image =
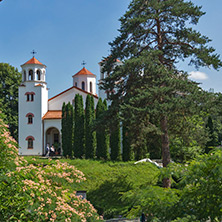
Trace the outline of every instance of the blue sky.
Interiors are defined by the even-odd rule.
[[[118,19],[124,14],[131,0],[29,0],[4,0],[0,5],[0,19],[1,23],[0,48],[0,62],[6,62],[16,67],[21,70],[20,65],[29,60],[32,56],[30,53],[33,49],[37,51],[36,58],[43,63],[47,65],[47,82],[50,89],[49,96],[51,97],[72,86],[72,75],[78,72],[82,67],[81,63],[84,59],[87,63],[86,68],[97,75],[97,81],[99,78],[99,69],[98,62],[109,53],[109,43],[119,34],[117,30],[120,25]],[[220,25],[222,21],[222,0],[193,0],[194,3],[202,5],[206,15],[202,17],[197,27],[199,31],[213,40],[210,44],[216,48],[216,52],[222,55],[222,49],[221,45],[222,35],[222,30]],[[222,92],[222,69],[218,72],[210,69],[200,69],[198,73],[194,73],[197,77],[196,81],[201,82],[204,89],[214,88],[215,92]],[[178,67],[188,72],[195,71],[194,67],[190,67],[182,63]]]

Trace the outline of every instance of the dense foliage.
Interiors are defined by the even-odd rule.
[[[17,141],[18,137],[18,88],[21,83],[22,80],[21,73],[19,73],[17,69],[10,65],[6,63],[0,63],[0,107],[1,111],[6,115],[3,118],[5,122],[9,125],[9,129],[11,133],[11,134]]]
[[[90,221],[101,221],[94,208],[88,201],[76,196],[75,188],[83,181],[85,181],[85,177],[83,173],[67,163],[63,163],[58,160],[50,164],[50,158],[48,165],[38,164],[30,164],[23,158],[18,156],[18,151],[16,142],[11,138],[4,123],[0,120],[0,172],[0,217],[2,221],[74,221],[79,221],[83,222]],[[65,189],[64,184],[71,184],[73,189]]]
[[[127,127],[124,125],[123,124],[122,131],[122,160],[124,161],[128,161],[133,160],[133,152],[130,139],[131,139],[131,135],[130,135],[128,130],[127,132]]]

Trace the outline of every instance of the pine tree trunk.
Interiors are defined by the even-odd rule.
[[[163,116],[162,120],[161,118],[161,123],[162,137],[161,135],[162,143],[162,155],[163,167],[167,167],[170,162],[170,156],[169,143],[168,128],[167,121],[168,123],[167,116]],[[163,181],[163,187],[168,188],[172,187],[171,186],[171,182],[170,178],[164,178]]]

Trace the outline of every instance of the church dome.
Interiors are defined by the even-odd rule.
[[[88,70],[87,70],[84,66],[81,70],[74,75],[72,76],[74,77],[80,75],[89,75],[96,76]]]
[[[20,66],[28,65],[29,64],[33,64],[45,66],[44,64],[43,64],[38,60],[34,57],[31,58],[31,59],[22,65]]]
[[[95,75],[84,67],[81,70],[71,77],[73,77],[73,86],[81,89],[92,94],[96,95],[96,75]]]

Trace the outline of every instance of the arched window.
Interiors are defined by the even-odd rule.
[[[28,118],[28,124],[32,124],[33,123],[33,119],[32,115],[29,115]]]
[[[33,75],[33,70],[29,70],[29,75],[28,80],[34,80]]]
[[[82,85],[82,90],[85,90],[85,82],[83,80]]]
[[[23,76],[23,80],[26,81],[26,71],[24,71]]]
[[[29,113],[25,116],[28,118],[28,122],[26,123],[30,124],[33,124],[33,120],[34,114],[30,113]]]
[[[92,93],[93,92],[92,87],[92,82],[90,82],[90,92]]]
[[[28,142],[27,146],[28,144],[27,148],[29,149],[33,149],[34,145],[33,147],[34,143],[32,142],[35,140],[34,137],[30,136],[29,135],[26,139],[27,143]]]
[[[36,74],[37,72],[37,80],[41,80],[41,74],[40,70],[37,70]]]
[[[75,84],[76,88],[78,85],[76,81]]]

